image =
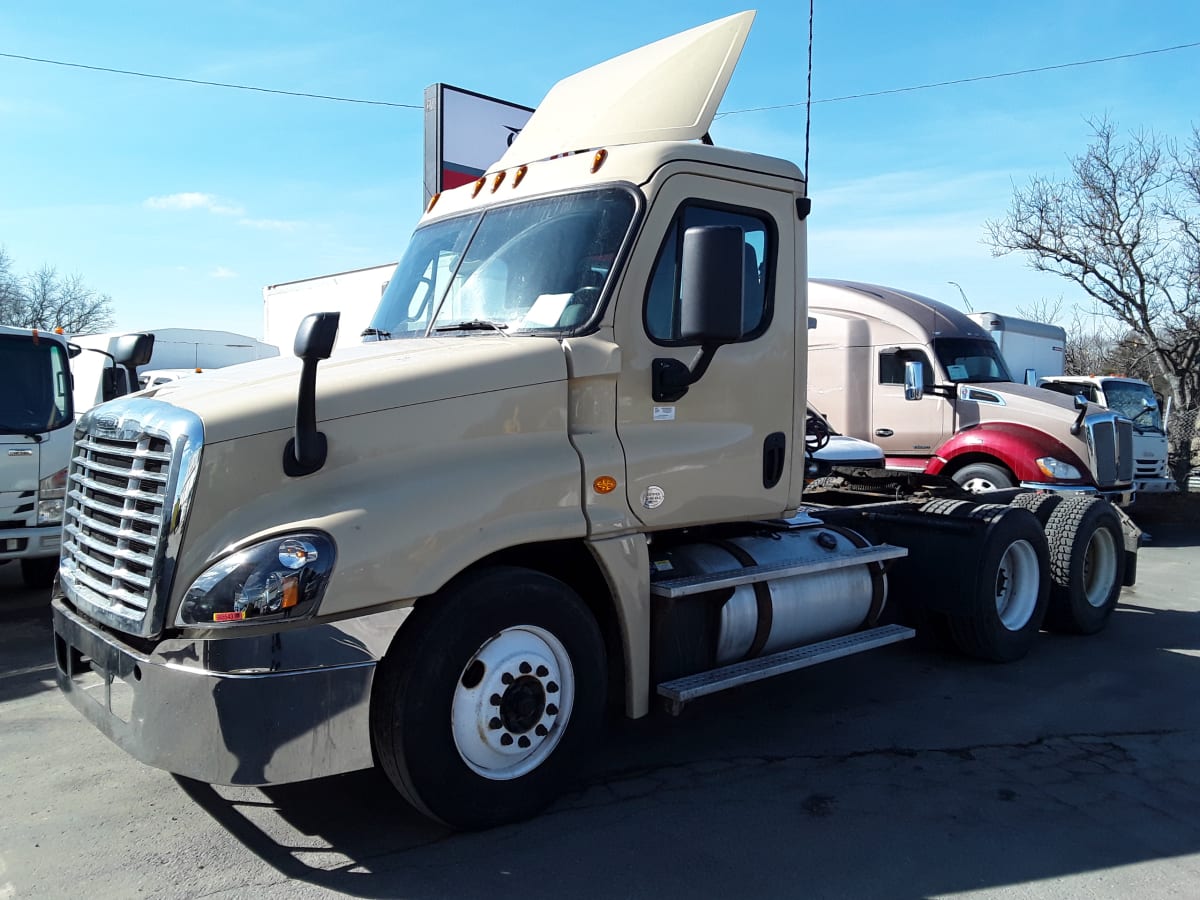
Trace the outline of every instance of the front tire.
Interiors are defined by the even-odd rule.
[[[553,801],[567,784],[594,738],[602,716],[607,681],[603,641],[594,617],[576,593],[563,582],[532,570],[498,566],[464,576],[416,607],[378,668],[372,702],[372,732],[378,760],[394,786],[420,811],[457,829],[479,829],[528,818]]]
[[[989,463],[972,463],[953,473],[952,478],[963,489],[972,493],[988,493],[1012,488],[1016,486],[1015,478],[1002,466]]]

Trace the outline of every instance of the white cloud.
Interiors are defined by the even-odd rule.
[[[272,219],[258,219],[242,218],[237,224],[247,227],[261,230],[278,231],[294,231],[301,223],[295,221]]]
[[[238,273],[223,266],[217,266],[214,270],[209,273],[209,277],[220,279],[238,278]]]
[[[224,215],[240,215],[244,212],[242,208],[211,194],[200,192],[182,192],[178,193],[149,198],[143,202],[146,208],[166,210],[182,210],[203,209],[215,214]]]

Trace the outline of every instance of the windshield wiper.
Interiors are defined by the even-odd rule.
[[[509,325],[481,319],[472,319],[449,325],[438,326],[432,329],[436,332],[465,331],[478,331],[493,330],[499,332],[503,337],[508,337],[505,332]]]
[[[389,340],[393,337],[389,331],[368,327],[361,332],[360,337],[375,337],[381,340]]]

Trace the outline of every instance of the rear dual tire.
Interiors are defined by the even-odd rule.
[[[1119,517],[1109,503],[1101,498],[1089,496],[1076,496],[1064,499],[1049,517],[1046,528],[1050,547],[1051,592],[1046,624],[1048,629],[1063,633],[1095,634],[1106,626],[1119,600],[1125,572],[1124,536]]]

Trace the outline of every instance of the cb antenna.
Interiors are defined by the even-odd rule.
[[[808,56],[806,111],[805,137],[804,172],[806,183],[806,195],[812,196],[807,186],[811,183],[809,172],[809,162],[811,119],[812,93],[813,30],[814,0],[809,0]]]

